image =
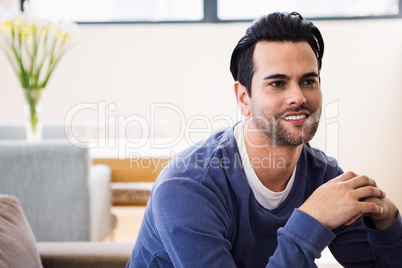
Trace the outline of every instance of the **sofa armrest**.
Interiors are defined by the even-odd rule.
[[[112,198],[110,185],[111,181],[111,170],[109,166],[100,164],[90,166],[89,182],[90,202],[90,241],[101,241],[111,233],[116,226],[116,217],[111,212]]]
[[[130,258],[133,247],[133,243],[115,242],[38,242],[37,244],[42,263],[44,268],[51,268],[55,267],[60,268],[71,267],[78,268],[82,267],[89,268],[104,268],[125,267]]]

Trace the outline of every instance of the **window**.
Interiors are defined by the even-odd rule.
[[[362,18],[402,18],[400,10],[402,0],[283,0],[29,0],[31,10],[41,17],[52,20],[60,20],[75,21],[79,23],[143,23],[180,22],[184,23],[195,22],[210,22],[214,23],[225,22],[250,21],[261,15],[276,11],[297,11],[305,17],[311,19],[339,19]]]
[[[362,17],[391,16],[395,16],[399,14],[399,0],[335,0],[283,0],[279,1],[275,0],[218,0],[218,17],[222,20],[248,20],[253,19],[265,14],[277,11],[296,11],[308,18],[339,18]]]
[[[63,20],[81,22],[134,22],[138,21],[147,22],[170,21],[200,21],[203,17],[203,0],[29,0],[30,4],[29,8],[37,15],[50,20]]]

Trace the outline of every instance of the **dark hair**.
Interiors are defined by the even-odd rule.
[[[251,83],[254,72],[253,54],[256,43],[260,41],[288,41],[295,42],[304,41],[308,42],[317,58],[319,71],[321,69],[324,46],[323,40],[320,32],[316,26],[310,21],[306,20],[297,12],[287,13],[282,13],[276,12],[261,17],[255,20],[251,26],[247,29],[246,33],[240,40],[236,46],[232,54],[230,66],[230,70],[234,79],[246,87],[248,93],[251,97]]]

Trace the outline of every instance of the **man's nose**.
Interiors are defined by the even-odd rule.
[[[298,107],[299,106],[306,102],[306,99],[302,90],[299,84],[293,84],[289,89],[287,99],[287,105],[290,106]]]

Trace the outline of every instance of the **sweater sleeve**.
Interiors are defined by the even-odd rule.
[[[320,257],[323,249],[334,239],[335,235],[326,227],[312,217],[296,208],[284,227],[278,230],[278,245],[276,250],[272,257],[269,260],[267,267],[271,268],[276,267],[316,267],[315,263],[315,259]]]
[[[216,195],[210,192],[193,180],[176,180],[163,182],[154,193],[153,213],[160,238],[174,267],[237,267],[231,254],[232,245],[228,238],[230,234],[230,216]],[[320,253],[331,241],[335,237],[332,232],[312,217],[296,209],[285,226],[278,231],[278,246],[274,254],[269,260],[266,267],[314,267],[315,258],[320,257]]]
[[[375,254],[376,267],[395,267],[396,264],[402,264],[402,221],[400,213],[398,212],[397,217],[391,226],[386,229],[382,230],[378,230],[368,227],[373,225],[373,224],[370,218],[364,218],[363,221],[368,234],[369,243]]]
[[[371,224],[369,219],[359,220],[349,226],[345,226],[343,225],[333,230],[337,236],[332,242],[329,247],[333,255],[343,267],[396,267],[395,264],[402,263],[402,222],[400,214],[398,212],[398,216],[391,226],[384,230],[375,230],[369,227]]]

